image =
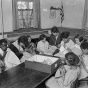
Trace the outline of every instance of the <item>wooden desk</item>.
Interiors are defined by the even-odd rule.
[[[25,64],[23,63],[19,65],[10,69],[7,71],[0,74],[0,88],[34,88],[41,83],[47,78],[51,75],[50,74],[38,71],[37,71],[30,69],[25,68]]]

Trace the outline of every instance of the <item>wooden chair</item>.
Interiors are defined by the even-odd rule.
[[[88,86],[88,77],[85,78],[77,81],[79,82],[77,83],[86,82]]]
[[[72,83],[71,88],[77,88],[78,86],[78,78]]]

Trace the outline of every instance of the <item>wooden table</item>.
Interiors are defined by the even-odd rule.
[[[19,65],[10,69],[9,70],[4,72],[0,74],[0,88],[35,88],[37,86],[50,76],[51,74],[38,71],[37,71],[30,69],[25,68],[25,64],[23,63]]]

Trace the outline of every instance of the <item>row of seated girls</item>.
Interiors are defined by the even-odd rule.
[[[80,80],[85,78],[88,77],[88,42],[82,42],[80,46],[80,47],[82,51],[82,52],[81,56],[76,55],[74,52],[69,52],[65,54],[65,61],[66,63],[59,68],[56,72],[55,76],[52,77],[45,82],[46,87],[49,88],[75,88],[73,87],[72,86],[73,82],[77,79]]]
[[[62,72],[60,72],[61,75],[60,76],[58,75],[57,77],[58,69],[55,76],[55,77],[50,78],[46,83],[46,86],[49,88],[71,88],[68,86],[72,86],[69,84],[72,83],[77,77],[79,81],[80,80],[83,79],[87,77],[88,77],[88,41],[82,36],[78,34],[73,38],[74,39],[69,38],[70,33],[66,31],[67,32],[62,32],[60,35],[59,32],[57,28],[58,27],[54,27],[51,29],[51,33],[49,42],[46,41],[46,36],[43,34],[39,36],[43,38],[39,38],[42,39],[38,42],[37,47],[37,48],[41,55],[42,54],[47,54],[56,56],[61,58],[62,62],[66,64],[66,68],[65,65],[61,67],[59,70],[61,71],[61,68],[62,70],[63,71],[62,67],[63,68],[64,66],[64,69],[66,71]],[[73,74],[73,76],[70,75]],[[71,77],[68,77],[69,76]]]

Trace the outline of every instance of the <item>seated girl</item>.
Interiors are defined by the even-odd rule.
[[[21,59],[25,57],[25,58],[29,58],[30,56],[30,54],[29,53],[25,51],[26,47],[28,47],[29,44],[27,36],[20,36],[16,41],[12,43],[9,47],[15,54],[19,59]]]
[[[37,52],[38,50],[40,54],[42,54],[46,53],[47,49],[48,51],[49,45],[49,44],[46,40],[46,36],[43,34],[41,34],[39,38],[40,40],[37,45]]]
[[[25,51],[29,53],[28,54],[31,56],[28,58],[24,57],[21,59],[21,62],[25,62],[25,60],[30,59],[30,57],[31,57],[36,54],[36,47],[31,44],[30,43],[28,47],[26,47]]]
[[[34,45],[34,43],[30,41],[32,40],[30,35],[27,35],[29,45],[35,46]]]
[[[84,43],[84,38],[82,36],[78,35],[76,35],[74,39],[75,44],[72,50],[72,53],[73,51],[76,55],[80,56],[82,53],[81,47],[80,46],[83,41]]]
[[[81,58],[80,57],[81,63],[80,67],[81,69],[81,73],[79,79],[80,80],[85,78],[88,77],[88,42],[83,42],[81,45],[82,53],[83,51]]]
[[[20,61],[17,56],[14,54],[15,53],[10,50],[7,46],[7,40],[6,39],[2,39],[0,40],[0,57],[1,57],[0,63],[1,62],[1,66],[3,66],[3,70],[7,69],[20,64]],[[3,60],[1,61],[1,60]],[[2,64],[2,63],[4,63]]]
[[[69,38],[69,32],[62,32],[61,36],[63,37],[61,37],[62,39],[61,43],[59,47],[61,47],[59,49],[59,53],[55,54],[55,56],[62,57],[64,58],[66,53],[71,51],[74,46],[74,42]]]
[[[52,27],[51,32],[51,33],[49,41],[49,45],[54,46],[58,46],[59,43],[60,45],[61,40],[59,31],[57,27],[56,26]]]
[[[79,61],[78,55],[77,57],[73,52],[70,52],[65,55],[67,65],[61,66],[62,67],[58,69],[54,77],[52,77],[48,80],[46,81],[45,85],[49,88],[71,88],[72,83],[77,79],[80,73],[80,69],[77,65]]]
[[[27,35],[27,38],[28,38],[28,43],[29,43],[28,47],[26,47],[26,50],[28,50],[29,49],[30,52],[30,49],[29,48],[31,46],[31,48],[33,48],[34,50],[33,52],[35,52],[36,54],[39,54],[39,52],[37,51],[37,44],[36,43],[35,44],[32,42],[32,39],[30,35]],[[34,42],[35,42],[35,41]]]

